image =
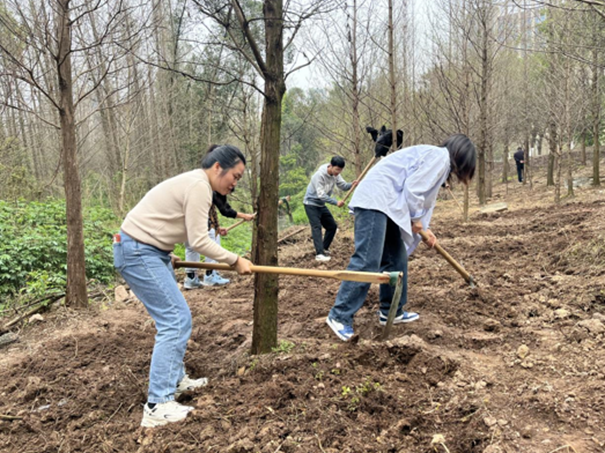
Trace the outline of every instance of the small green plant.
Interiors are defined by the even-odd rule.
[[[286,340],[281,340],[283,341],[280,341],[277,347],[272,348],[272,352],[277,353],[281,353],[288,354],[294,349],[295,345],[295,344]]]
[[[250,363],[249,367],[249,371],[252,372],[258,364],[259,362],[260,361],[256,358]]]
[[[371,393],[375,391],[382,391],[382,385],[378,382],[374,382],[368,377],[362,384],[355,386],[355,392],[352,391],[351,387],[347,386],[343,386],[341,392],[341,398],[348,401],[347,409],[352,412],[356,410],[361,402],[362,398],[367,397]]]
[[[362,396],[366,396],[373,391],[381,391],[382,387],[380,383],[378,382],[372,382],[370,378],[368,377],[364,383],[360,385],[356,386],[356,393],[361,395]]]

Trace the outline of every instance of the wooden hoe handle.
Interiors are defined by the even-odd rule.
[[[453,258],[452,258],[450,254],[438,244],[434,245],[434,249],[446,259],[456,270],[469,284],[473,285],[474,281],[471,275]],[[429,239],[429,237],[425,231],[420,231],[420,235],[425,241]]]
[[[375,155],[362,172],[357,179],[358,183],[360,182],[372,166],[378,159]],[[356,187],[352,187],[347,193],[343,199],[342,200],[344,203],[352,193],[355,188]]]
[[[226,231],[229,231],[247,221],[244,219],[241,220],[225,228]],[[256,212],[252,215],[256,215],[257,214]]]
[[[287,275],[295,275],[313,277],[328,278],[366,283],[387,284],[391,284],[392,280],[396,282],[397,273],[376,273],[343,270],[333,271],[297,268],[252,265],[251,268],[254,273],[269,273]],[[181,268],[193,268],[217,270],[228,271],[235,271],[235,269],[227,264],[177,261],[174,267]]]

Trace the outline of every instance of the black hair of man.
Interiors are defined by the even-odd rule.
[[[450,175],[455,174],[462,183],[467,184],[471,181],[474,175],[477,159],[477,155],[475,146],[469,138],[463,134],[454,134],[446,139],[441,146],[447,148],[450,155],[451,170]]]
[[[344,169],[345,165],[345,161],[343,157],[339,156],[333,156],[331,160],[330,165],[334,167],[338,167]]]
[[[246,160],[242,152],[236,147],[232,145],[221,145],[212,150],[202,159],[201,166],[202,169],[207,169],[212,167],[217,161],[223,170],[228,170],[232,168],[240,162],[246,165]]]

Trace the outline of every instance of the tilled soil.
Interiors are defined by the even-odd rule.
[[[139,302],[134,300],[95,308],[85,313],[57,309],[23,331],[20,342],[0,351],[0,413],[20,419],[0,422],[0,451],[5,452],[276,452],[492,452],[605,452],[605,290],[605,237],[601,230],[605,219],[605,203],[599,190],[587,190],[577,199],[555,208],[549,192],[515,186],[516,194],[507,196],[510,210],[493,214],[474,213],[465,225],[453,200],[439,201],[432,226],[441,243],[472,275],[479,285],[472,289],[439,255],[423,246],[409,260],[409,310],[420,312],[420,321],[395,327],[388,342],[380,342],[381,327],[377,323],[378,291],[374,286],[354,325],[360,340],[344,344],[324,324],[340,282],[287,276],[280,279],[279,346],[272,354],[251,357],[253,278],[229,275],[233,282],[225,288],[205,288],[184,293],[192,309],[194,329],[185,360],[190,376],[209,376],[210,385],[180,400],[197,408],[183,423],[150,430],[139,428],[155,327]],[[308,231],[280,249],[280,265],[324,269],[345,269],[353,249],[351,231],[340,231],[332,248],[332,262],[315,263]]]

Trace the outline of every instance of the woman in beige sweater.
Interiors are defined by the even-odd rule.
[[[154,320],[157,331],[150,369],[148,399],[144,409],[142,427],[153,427],[183,420],[193,408],[176,403],[175,397],[181,393],[207,384],[207,378],[191,379],[185,373],[183,359],[191,332],[191,312],[177,285],[171,263],[171,252],[176,244],[187,241],[193,249],[206,256],[233,266],[241,274],[251,274],[250,261],[224,249],[209,238],[208,231],[208,213],[212,204],[212,191],[226,195],[234,189],[244,172],[246,161],[240,150],[230,145],[223,145],[204,157],[200,169],[178,175],[159,184],[148,192],[140,202],[128,213],[114,242],[114,265]]]

